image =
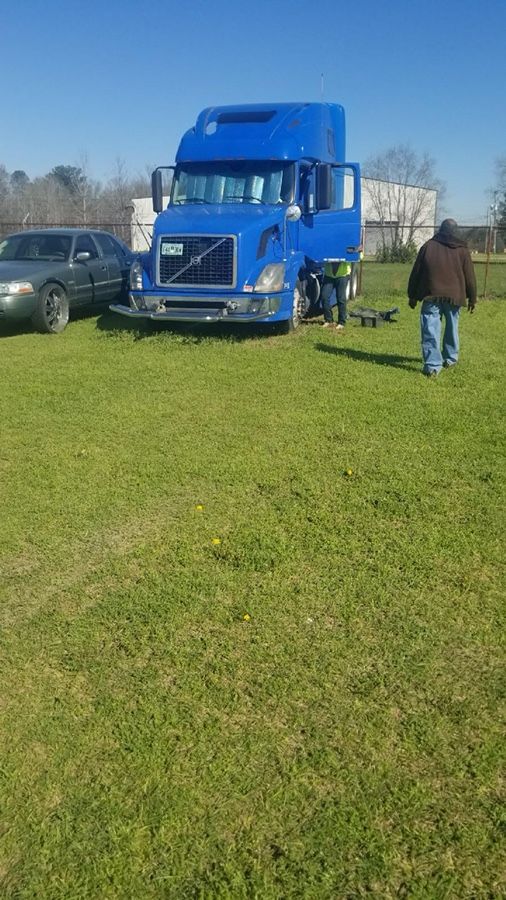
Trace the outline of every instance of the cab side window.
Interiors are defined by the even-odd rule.
[[[354,200],[354,179],[353,170],[340,166],[332,169],[332,210],[341,210],[353,208]]]

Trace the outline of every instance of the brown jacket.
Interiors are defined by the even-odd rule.
[[[474,269],[470,254],[465,243],[454,236],[448,236],[440,232],[421,247],[413,267],[408,284],[408,296],[411,301],[420,301],[431,298],[445,298],[460,306],[465,306],[468,299],[471,306],[475,306],[477,293]]]

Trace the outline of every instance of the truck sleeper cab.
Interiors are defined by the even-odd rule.
[[[195,126],[184,134],[177,152],[168,207],[163,209],[161,167],[152,176],[153,209],[156,213],[151,250],[132,265],[129,306],[114,305],[110,308],[128,317],[190,322],[278,322],[288,331],[297,325],[314,298],[315,279],[307,278],[330,260],[358,261],[360,252],[360,172],[358,164],[345,162],[345,132],[344,109],[336,104],[289,103],[207,108],[199,115]]]

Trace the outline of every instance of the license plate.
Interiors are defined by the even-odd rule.
[[[183,244],[179,243],[162,243],[161,248],[161,254],[171,256],[183,256]]]

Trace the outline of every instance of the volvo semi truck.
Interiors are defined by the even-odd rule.
[[[201,112],[194,125],[181,138],[174,166],[158,167],[152,174],[153,208],[156,214],[150,251],[141,254],[131,268],[129,305],[112,305],[111,309],[125,316],[172,322],[274,323],[282,330],[292,330],[317,305],[322,268],[327,260],[352,262],[351,290],[353,294],[361,248],[360,166],[345,159],[345,113],[341,105],[322,103],[283,103],[210,107]],[[162,170],[173,170],[168,205],[164,208]]]

